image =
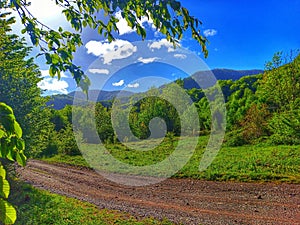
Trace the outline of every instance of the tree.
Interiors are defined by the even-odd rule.
[[[202,35],[199,27],[203,24],[200,20],[190,15],[189,11],[176,0],[158,0],[154,1],[144,0],[94,0],[90,1],[82,0],[55,0],[56,5],[62,8],[62,12],[74,30],[74,32],[67,31],[60,27],[58,30],[51,29],[48,25],[41,22],[37,18],[32,15],[28,9],[30,2],[25,0],[4,0],[0,2],[0,10],[9,8],[17,11],[24,26],[23,33],[27,33],[30,37],[32,44],[39,47],[40,51],[39,55],[43,55],[50,66],[50,75],[60,77],[60,71],[69,71],[77,82],[86,92],[90,82],[79,66],[72,64],[73,54],[76,51],[77,47],[82,45],[81,35],[80,34],[85,27],[89,27],[97,30],[99,34],[107,38],[109,42],[114,41],[114,36],[118,31],[116,13],[120,11],[122,17],[126,19],[128,26],[136,30],[136,33],[144,39],[146,38],[146,31],[142,24],[143,17],[153,21],[153,24],[159,32],[166,36],[167,40],[176,46],[178,42],[182,38],[185,31],[190,31],[193,37],[201,46],[206,57],[208,53],[206,47],[207,39]],[[105,19],[99,19],[100,13],[105,15]]]
[[[300,84],[300,54],[295,56],[295,52],[292,51],[290,55],[285,55],[281,52],[276,53],[271,61],[266,64],[266,69],[260,82],[257,94],[260,96],[260,101],[266,103],[269,107],[272,112],[283,112],[288,111],[299,108]]]
[[[24,139],[26,143],[26,147],[27,155],[35,155],[42,151],[48,138],[48,129],[50,129],[50,123],[43,111],[46,106],[47,98],[41,97],[42,91],[37,85],[41,80],[41,74],[37,65],[35,65],[32,58],[27,59],[31,48],[26,47],[24,39],[20,39],[17,35],[9,34],[11,31],[10,25],[14,23],[14,18],[6,19],[7,13],[5,14],[0,14],[0,33],[1,37],[0,44],[0,102],[4,102],[9,105],[15,108],[15,115],[21,126],[24,132]]]
[[[255,102],[257,100],[257,96],[255,95],[257,88],[258,83],[257,81],[261,76],[262,75],[257,75],[253,76],[245,76],[238,80],[233,82],[229,87],[229,91],[230,95],[226,98],[228,99],[227,106],[227,126],[229,130],[235,129],[237,127],[236,126],[240,127],[240,123],[244,118],[246,114],[246,113]]]
[[[299,51],[291,51],[290,55],[285,55],[281,52],[274,54],[272,61],[266,64],[266,70],[261,81],[259,81],[259,85],[257,93],[260,102],[265,103],[272,114],[272,116],[269,121],[269,128],[272,134],[270,139],[273,144],[299,144],[300,134],[299,130],[300,124],[300,56]]]

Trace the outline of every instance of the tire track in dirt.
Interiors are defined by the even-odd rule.
[[[45,162],[36,160],[30,160],[25,168],[19,168],[17,169],[22,179],[40,188],[93,203],[102,208],[115,209],[128,212],[136,216],[151,216],[158,219],[167,218],[176,223],[193,224],[287,224],[295,225],[300,223],[300,185],[265,183],[264,184],[223,182],[201,181],[189,179],[168,179],[158,184],[142,187],[134,187],[124,186],[108,181],[92,170],[83,168],[79,168],[61,164],[49,164]]]

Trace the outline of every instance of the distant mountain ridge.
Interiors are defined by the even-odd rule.
[[[78,101],[82,100],[83,103],[87,98],[86,94],[82,92],[78,91],[74,91],[67,94],[65,94],[53,95],[47,103],[48,106],[52,106],[53,108],[58,110],[63,108],[67,105],[71,105],[73,104],[74,96],[76,96],[76,100]],[[89,90],[88,95],[88,97],[89,101],[96,102],[105,102],[113,100],[116,96],[121,97],[129,97],[134,94],[133,92],[125,91],[113,91],[93,90]]]
[[[215,79],[220,80],[237,80],[244,76],[251,75],[255,75],[263,73],[263,70],[256,70],[258,69],[250,70],[242,70],[220,69],[214,69],[210,71],[201,71],[195,74],[191,77],[185,78],[183,80],[183,86],[185,89],[200,88],[199,86],[192,77],[194,77],[202,86],[203,89],[205,86],[209,86],[214,83]],[[53,95],[48,102],[47,105],[51,106],[55,109],[61,109],[68,105],[72,105],[75,94],[77,99],[82,99],[82,101],[86,100],[87,96],[82,92],[75,91],[70,93],[65,95],[66,94]],[[126,98],[136,93],[125,91],[121,91],[123,92],[117,91],[89,90],[89,100],[95,102],[99,102],[106,103],[112,100],[117,96]],[[216,78],[211,77],[212,72]]]
[[[255,75],[260,74],[264,72],[263,70],[254,69],[252,70],[241,70],[223,69],[213,69],[212,72],[215,76],[217,80],[237,80],[244,76],[251,75]]]
[[[209,87],[215,83],[215,80],[232,80],[234,81],[239,79],[245,76],[251,75],[255,75],[263,73],[265,71],[256,69],[252,70],[241,70],[221,69],[214,69],[210,71],[200,71],[190,77],[183,79],[183,86],[185,89],[200,88],[198,84],[199,83],[201,84],[201,88]],[[195,81],[196,79],[198,82],[197,84]],[[213,73],[214,77],[211,77]]]

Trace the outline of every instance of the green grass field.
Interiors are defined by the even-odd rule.
[[[17,218],[16,225],[22,225],[26,224],[37,225],[79,225],[83,224],[88,225],[116,224],[129,225],[171,225],[172,223],[166,220],[160,221],[150,218],[136,218],[127,213],[103,209],[100,210],[94,205],[80,201],[44,191],[36,189],[29,185],[20,183],[16,183],[14,182],[11,189],[10,202],[17,208]]]
[[[258,145],[254,146],[229,147],[223,146],[211,165],[204,172],[199,172],[199,163],[202,157],[208,138],[200,136],[198,144],[194,153],[190,159],[183,168],[178,171],[173,177],[183,178],[181,177],[199,179],[223,181],[238,181],[249,182],[256,181],[260,182],[267,181],[285,182],[292,183],[300,183],[300,146],[262,146]],[[107,145],[105,149],[99,150],[99,146],[91,144],[86,144],[82,146],[85,150],[89,163],[81,156],[68,156],[57,155],[51,158],[45,159],[50,162],[59,162],[79,166],[89,167],[89,165],[97,165],[97,160],[111,154],[120,161],[125,163],[143,168],[143,166],[159,162],[167,158],[178,144],[176,141],[164,140],[158,147],[151,151],[135,151],[127,148],[120,144],[111,145]],[[188,138],[181,147],[180,155],[191,154]],[[115,169],[114,166],[107,163],[104,167],[116,172],[135,173],[125,168],[121,169]],[[141,169],[137,173],[143,175],[149,175]],[[136,142],[135,146],[145,145],[145,142],[141,143]],[[155,175],[160,176],[160,173],[155,173]],[[168,170],[162,167],[161,170]]]

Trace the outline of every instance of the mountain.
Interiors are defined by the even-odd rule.
[[[234,81],[239,79],[244,76],[251,75],[255,75],[263,73],[263,70],[241,70],[221,69],[214,69],[210,71],[201,71],[196,73],[190,77],[183,79],[183,86],[185,89],[200,88],[198,84],[197,83],[202,84],[201,85],[201,88],[204,88],[209,87],[215,84],[216,79],[219,80],[232,80]],[[195,80],[197,80],[196,84]],[[214,77],[212,75],[213,73]]]
[[[75,91],[65,95],[66,94],[53,95],[47,103],[48,106],[52,106],[53,108],[58,110],[63,108],[67,105],[72,105],[74,100],[74,96],[76,96],[76,104],[80,103],[80,101],[82,101],[83,105],[87,98],[86,94],[80,91]],[[88,95],[89,97],[89,101],[96,102],[101,102],[105,105],[109,104],[108,102],[112,100],[116,97],[123,98],[129,97],[134,94],[134,93],[126,91],[111,91],[89,90]]]
[[[200,85],[201,83],[201,88],[211,87],[215,82],[215,78],[218,80],[237,80],[244,76],[250,75],[254,75],[258,74],[263,73],[263,70],[241,70],[219,69],[214,69],[211,71],[202,71],[198,72],[190,77],[182,79],[184,89],[200,88],[198,84],[194,81],[197,80]],[[133,95],[133,92],[123,91],[111,91],[89,90],[89,100],[95,102],[100,102],[104,105],[110,105],[112,100],[117,96],[125,99]],[[55,109],[61,109],[68,105],[72,105],[73,103],[74,96],[76,96],[76,99],[83,102],[88,98],[83,92],[78,91],[74,91],[66,95],[63,94],[59,95],[53,95],[48,102],[47,105],[51,106]],[[213,73],[215,77],[212,76],[212,72]]]
[[[111,100],[118,96],[119,97],[128,97],[134,94],[134,93],[127,91],[112,91],[94,90],[89,90],[88,95],[89,101],[96,102],[106,101]],[[75,95],[77,99],[87,100],[87,96],[82,92],[75,91],[68,94],[69,97],[70,95],[73,99]]]

